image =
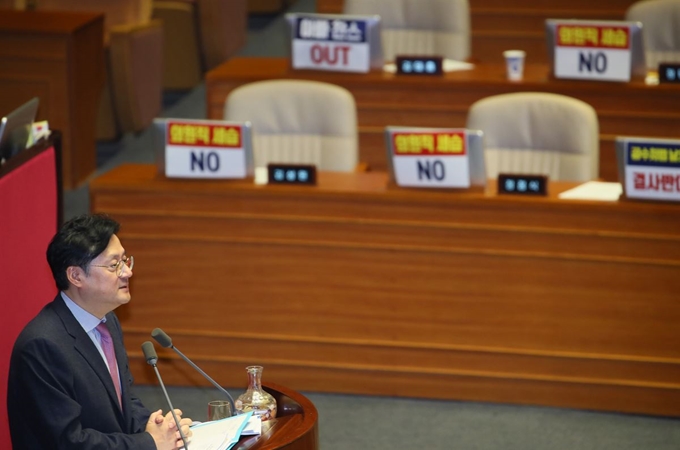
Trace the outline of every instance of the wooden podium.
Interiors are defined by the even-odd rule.
[[[276,384],[268,383],[262,387],[276,399],[278,411],[276,419],[262,423],[262,435],[242,437],[233,448],[237,450],[272,450],[276,449],[295,450],[318,450],[318,413],[313,403],[300,393]]]
[[[0,113],[7,113],[35,96],[41,100],[37,120],[48,120],[50,128],[62,130],[62,182],[65,189],[76,188],[93,173],[96,167],[96,153],[95,148],[97,111],[104,83],[103,14],[62,12],[42,12],[0,10],[0,104],[3,109]]]

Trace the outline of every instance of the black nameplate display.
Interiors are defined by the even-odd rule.
[[[680,83],[680,64],[663,63],[659,64],[658,74],[659,82],[662,83]]]
[[[426,75],[441,76],[443,73],[443,58],[436,56],[396,56],[396,64],[397,74],[406,75]]]
[[[547,176],[539,175],[500,174],[498,176],[498,194],[508,194],[531,195],[546,196],[548,180]]]
[[[316,185],[316,167],[313,165],[291,164],[268,164],[268,184],[291,184]]]

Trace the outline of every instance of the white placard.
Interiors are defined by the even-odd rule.
[[[625,192],[627,197],[631,198],[661,200],[666,201],[680,201],[680,140],[662,140],[658,139],[642,140],[629,139],[625,144],[624,160]]]
[[[293,17],[292,56],[292,67],[296,69],[312,69],[345,72],[354,72],[365,73],[370,71],[371,65],[371,58],[367,32],[367,24],[365,20],[351,17],[315,15],[302,15]]]
[[[245,153],[243,149],[230,149],[203,147],[171,146],[166,146],[165,173],[166,177],[199,178],[245,178],[247,174]]]
[[[461,156],[400,156],[393,159],[395,178],[397,185],[407,187],[458,188],[470,188],[469,166],[467,156]]]
[[[630,81],[631,77],[632,58],[631,54],[630,27],[619,23],[610,26],[602,25],[594,25],[587,22],[581,23],[570,22],[556,25],[554,60],[554,74],[556,78],[577,79],[586,79],[604,81]]]
[[[458,129],[400,129],[391,126],[388,131],[388,137],[390,144],[392,167],[396,185],[406,187],[449,188],[469,188],[471,184],[466,131]]]
[[[249,175],[249,159],[248,154],[250,142],[249,127],[244,124],[220,121],[186,120],[170,119],[165,123],[164,158],[164,172],[166,177],[213,179],[244,178]]]

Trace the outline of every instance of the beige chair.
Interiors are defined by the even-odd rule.
[[[164,62],[163,87],[167,89],[189,89],[200,83],[205,72],[209,71],[225,61],[245,45],[247,34],[247,0],[154,0],[152,17],[163,22],[164,42]]]
[[[231,91],[225,104],[224,120],[249,121],[253,124],[253,145],[255,167],[261,167],[271,163],[293,163],[314,164],[320,171],[337,171],[348,172],[356,170],[358,159],[358,143],[356,105],[352,94],[342,87],[322,82],[296,80],[275,80],[250,83]]]
[[[151,21],[151,0],[16,0],[15,7],[22,9],[104,12],[105,17],[105,44],[107,72],[107,83],[100,102],[97,135],[98,139],[114,139],[121,133],[142,131],[148,127],[160,112],[162,107],[162,58],[163,46],[161,22]]]
[[[626,16],[627,20],[643,22],[643,37],[647,66],[648,68],[656,70],[659,64],[664,62],[673,63],[680,62],[680,0],[645,0],[633,4],[627,11]]]
[[[468,0],[344,0],[343,14],[376,14],[381,16],[381,34],[384,57],[386,61],[393,61],[396,55],[434,55],[456,60],[467,60],[470,55],[470,16]]]
[[[499,173],[539,174],[548,176],[551,180],[584,181],[597,179],[599,167],[599,126],[596,112],[591,106],[579,100],[562,95],[543,93],[512,93],[488,97],[474,103],[468,113],[467,128],[482,130],[484,134],[485,158],[488,178],[496,178]]]

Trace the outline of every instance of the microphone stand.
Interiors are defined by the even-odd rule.
[[[172,344],[172,340],[161,328],[157,328],[152,331],[151,335],[163,348],[172,348],[180,357],[197,371],[220,391],[226,395],[229,400],[231,408],[231,414],[232,416],[236,414],[235,407],[235,403],[229,392],[221,386],[178,349]]]
[[[227,396],[231,405],[231,411],[232,416],[236,414],[234,401],[232,397],[228,391],[221,386],[215,381],[206,373],[201,369],[172,344],[171,348],[181,357],[197,371],[205,378],[210,382],[219,390]]]
[[[181,428],[180,422],[175,412],[171,401],[164,384],[156,363],[157,361],[157,356],[152,344],[150,341],[146,341],[142,346],[145,357],[146,357],[147,363],[153,367],[171,412],[173,418],[175,422],[185,449],[185,450],[189,450],[187,443],[187,440]]]

